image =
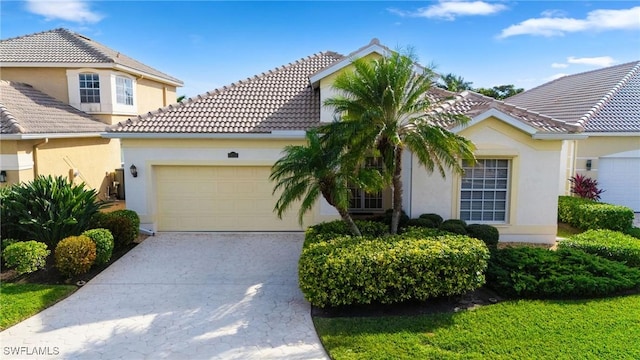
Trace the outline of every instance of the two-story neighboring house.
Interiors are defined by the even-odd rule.
[[[2,131],[0,143],[0,180],[7,184],[30,180],[39,175],[61,175],[79,178],[92,188],[99,189],[101,195],[114,194],[113,172],[121,166],[120,144],[118,139],[106,139],[101,136],[107,126],[127,119],[135,115],[163,107],[176,101],[176,88],[183,85],[181,81],[77,33],[64,29],[57,29],[0,41],[0,77],[3,81],[0,96]]]

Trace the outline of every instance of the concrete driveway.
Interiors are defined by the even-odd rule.
[[[163,233],[149,238],[71,296],[39,314],[0,333],[1,358],[67,359],[327,359],[313,326],[308,305],[297,287],[297,263],[303,239],[302,233]]]

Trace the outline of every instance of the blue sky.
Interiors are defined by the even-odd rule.
[[[433,64],[440,73],[453,73],[463,77],[477,88],[510,83],[528,89],[564,74],[576,73],[640,59],[640,1],[412,1],[408,2],[360,1],[235,2],[211,1],[55,1],[51,0],[3,1],[0,5],[0,30],[2,39],[63,27],[80,33],[184,81],[185,85],[177,94],[194,96],[322,51],[331,50],[345,55],[367,44],[374,36],[391,49],[411,47],[423,65]]]

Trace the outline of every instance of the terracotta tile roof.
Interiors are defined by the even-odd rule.
[[[0,80],[0,134],[29,134],[52,133],[94,133],[105,132],[107,125],[91,118],[90,116],[38,90],[27,84]]]
[[[182,81],[168,75],[86,37],[63,28],[12,38],[0,41],[0,63],[10,63],[41,64],[45,66],[49,64],[107,64],[120,65],[137,71],[155,76],[169,82],[182,85]]]
[[[318,90],[311,89],[308,76],[344,57],[331,51],[310,56],[284,66],[196,97],[187,99],[182,102],[115,125],[110,130],[116,132],[153,133],[266,133],[279,130],[305,130],[320,123],[320,99]]]
[[[533,127],[537,131],[543,133],[573,133],[582,131],[581,127],[574,125],[522,108],[470,91],[465,91],[459,94],[435,87],[431,89],[429,96],[434,104],[438,104],[435,111],[440,111],[448,113],[465,115],[471,118],[473,118],[492,109],[494,109],[519,121],[526,125]],[[447,128],[451,128],[452,124],[442,120],[438,125]]]
[[[529,90],[505,100],[506,102],[544,114],[563,121],[581,123],[584,127],[586,132],[640,132],[640,60],[628,63],[563,77]]]
[[[305,130],[320,124],[320,101],[319,90],[312,88],[309,77],[347,58],[334,52],[325,52],[308,57],[283,67],[182,102],[117,124],[110,128],[109,132],[131,133],[267,133],[278,130]],[[429,95],[434,103],[439,103],[438,111],[444,111],[473,117],[491,109],[496,109],[544,133],[566,133],[580,131],[579,127],[569,125],[546,116],[510,105],[476,93],[466,92],[457,95],[453,93],[434,87]],[[440,126],[450,128],[451,124],[441,121]]]

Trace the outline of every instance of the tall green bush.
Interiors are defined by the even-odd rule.
[[[0,214],[2,225],[3,237],[15,238],[21,240],[35,240],[45,243],[51,247],[55,247],[60,240],[66,237],[80,234],[87,229],[92,216],[106,203],[98,200],[96,190],[85,188],[84,184],[76,185],[72,184],[66,179],[60,176],[55,178],[51,176],[40,176],[30,182],[18,184],[9,187],[2,196],[2,204],[0,208]]]
[[[91,228],[103,228],[109,230],[114,239],[114,249],[122,249],[128,246],[136,240],[139,233],[139,227],[140,221],[137,213],[131,210],[120,210],[108,213],[99,213],[94,216],[91,222]]]

